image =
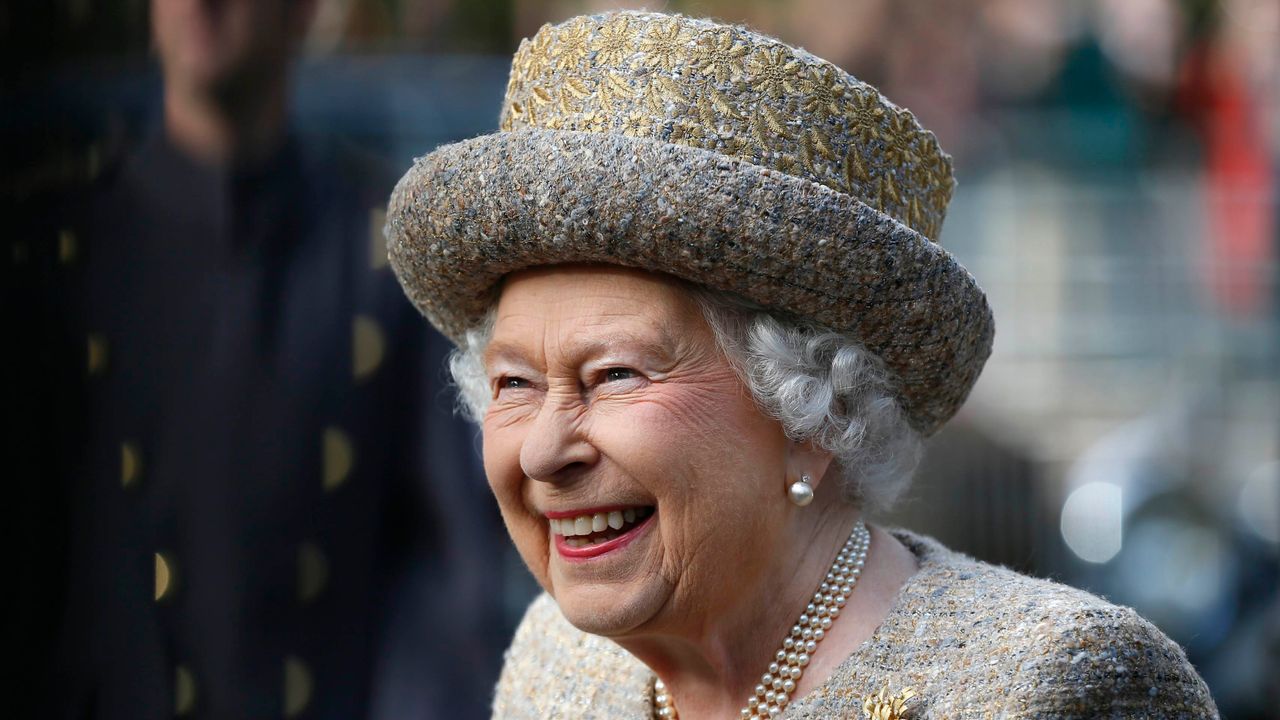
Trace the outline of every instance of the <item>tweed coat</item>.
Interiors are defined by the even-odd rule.
[[[898,594],[894,606],[872,637],[855,650],[824,684],[794,702],[781,717],[792,719],[863,718],[863,699],[887,685],[891,694],[912,687],[918,695],[907,702],[905,718],[1215,718],[1219,716],[1206,686],[1177,645],[1131,609],[1114,605],[1086,592],[974,560],[927,537],[895,530],[894,534],[918,558],[920,569]],[[652,718],[652,672],[611,641],[581,632],[569,624],[548,595],[533,601],[507,655],[493,707],[495,719]]]

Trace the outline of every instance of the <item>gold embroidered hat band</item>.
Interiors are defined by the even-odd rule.
[[[990,352],[994,325],[984,294],[970,274],[936,243],[954,183],[950,159],[909,111],[895,107],[873,88],[825,61],[745,28],[678,16],[635,11],[576,17],[523,41],[515,56],[497,133],[440,148],[417,161],[392,192],[386,229],[391,263],[409,298],[436,327],[456,341],[484,316],[501,276],[522,268],[569,262],[611,263],[660,272],[739,295],[796,318],[855,334],[894,373],[898,398],[915,429],[929,435],[960,408]]]

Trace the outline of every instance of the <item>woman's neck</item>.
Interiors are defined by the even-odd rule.
[[[763,579],[751,588],[742,588],[741,601],[691,617],[669,619],[668,627],[615,640],[663,679],[682,719],[736,717],[779,650],[790,629],[809,602],[859,518],[857,510],[838,500],[819,508],[817,503],[804,510],[813,519],[796,530]],[[893,596],[915,569],[915,558],[887,533],[874,531],[866,567],[844,610],[817,649],[791,697],[798,698],[827,679],[838,664],[871,635],[892,604]]]

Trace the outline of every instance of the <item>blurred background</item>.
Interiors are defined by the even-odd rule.
[[[440,366],[446,348],[399,296],[379,242],[383,203],[398,174],[436,145],[494,131],[512,51],[544,23],[611,7],[643,7],[744,23],[832,60],[915,113],[954,157],[959,183],[941,239],[987,290],[998,322],[994,353],[963,413],[931,441],[911,497],[891,519],[986,560],[1083,587],[1138,610],[1186,648],[1227,718],[1280,718],[1280,221],[1280,3],[1273,0],[709,0],[647,4],[535,0],[49,1],[0,7],[1,208],[8,224],[3,272],[8,475],[4,611],[15,717],[484,717],[500,654],[534,587],[507,542],[475,462],[475,433],[452,418]]]

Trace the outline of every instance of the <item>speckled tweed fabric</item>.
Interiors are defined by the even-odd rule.
[[[912,686],[918,695],[908,702],[906,718],[929,719],[990,718],[1124,718],[1128,719],[1217,718],[1218,713],[1207,688],[1179,646],[1129,608],[1115,606],[1085,592],[973,560],[949,550],[930,538],[895,529],[892,533],[917,556],[921,567],[899,594],[892,610],[871,638],[842,663],[826,683],[793,703],[781,717],[791,719],[863,718],[863,698],[887,685],[893,694]],[[612,642],[577,630],[566,622],[552,599],[544,594],[532,603],[508,652],[493,707],[495,719],[557,720],[596,718],[647,720],[652,717],[652,672]]]
[[[740,295],[789,315],[855,334],[893,371],[898,398],[914,428],[928,435],[962,404],[990,353],[994,324],[985,296],[972,276],[935,242],[954,186],[950,159],[910,113],[890,103],[874,89],[820,58],[744,28],[655,13],[620,12],[580,17],[541,30],[517,51],[502,111],[500,132],[440,148],[415,162],[390,197],[386,232],[391,263],[409,298],[434,325],[456,341],[484,316],[502,275],[527,267],[568,262],[605,262],[662,272]]]

